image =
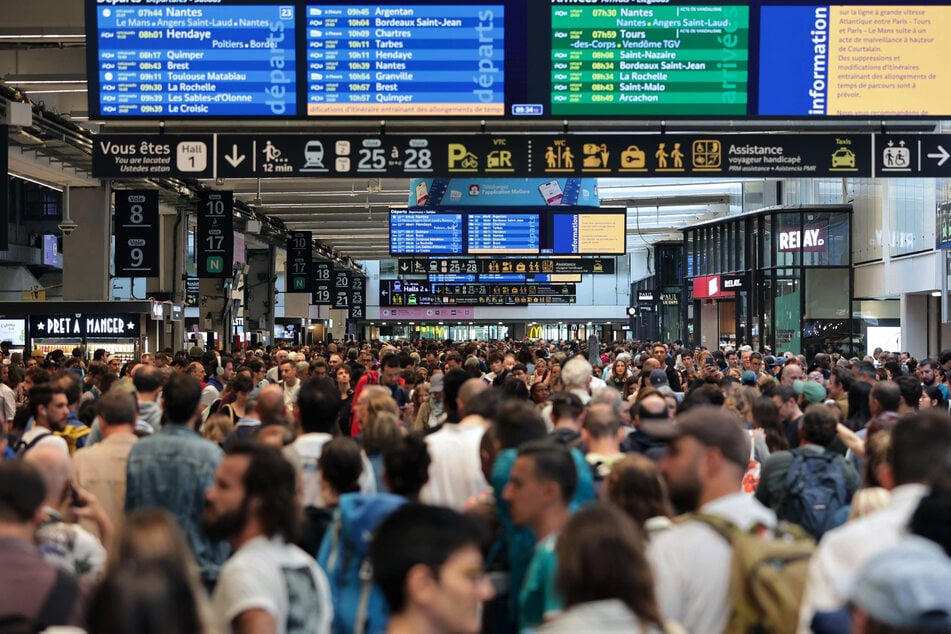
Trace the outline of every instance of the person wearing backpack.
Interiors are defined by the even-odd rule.
[[[837,436],[837,418],[828,405],[814,404],[806,408],[800,429],[800,447],[794,450],[777,452],[769,457],[763,465],[760,484],[755,495],[758,500],[775,511],[778,518],[799,525],[818,541],[825,532],[844,522],[851,499],[861,484],[861,478],[844,457],[828,448]]]
[[[697,406],[680,415],[673,423],[643,423],[652,437],[669,440],[668,452],[658,465],[676,509],[700,512],[680,518],[676,525],[653,537],[647,553],[653,568],[657,598],[663,619],[676,621],[689,632],[704,633],[763,631],[786,633],[793,631],[813,542],[802,534],[789,534],[777,527],[776,513],[742,491],[742,484],[750,453],[750,438],[738,417],[730,411],[710,406]],[[763,586],[770,590],[781,587],[779,595],[789,599],[770,605],[759,591]]]

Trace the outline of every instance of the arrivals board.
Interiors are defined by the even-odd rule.
[[[578,210],[515,208],[489,213],[484,210],[413,210],[391,209],[389,226],[390,250],[391,255],[608,255],[625,253],[626,209]]]
[[[943,35],[951,25],[951,3],[881,0],[825,5],[805,0],[726,0],[702,2],[681,0],[435,0],[322,3],[311,0],[86,0],[88,94],[90,113],[97,118],[214,118],[293,119],[338,118],[386,121],[392,119],[525,119],[698,118],[951,117],[946,87],[951,81],[951,40]]]

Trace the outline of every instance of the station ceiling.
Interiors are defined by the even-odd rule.
[[[235,198],[261,213],[281,219],[289,229],[313,231],[314,237],[355,260],[388,258],[388,208],[407,205],[409,185],[405,179],[353,179],[283,178],[279,179],[229,179],[223,182],[205,181],[203,185],[235,191]],[[33,103],[91,131],[122,132],[122,124],[88,121],[87,107],[83,2],[79,0],[35,0],[17,5],[17,11],[6,12],[0,32],[0,85],[24,93]],[[598,183],[603,206],[627,206],[627,247],[629,251],[660,241],[680,238],[680,227],[740,211],[744,185],[739,180],[679,181],[671,179],[603,179]],[[57,186],[88,186],[97,184],[91,175],[90,140],[54,122],[11,133],[11,172]],[[254,124],[229,122],[228,128],[243,132],[259,131]],[[175,183],[164,183],[166,202],[176,202]],[[131,187],[146,184],[140,181],[128,183]],[[187,131],[201,130],[191,125]]]

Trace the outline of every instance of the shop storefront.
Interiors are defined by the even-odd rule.
[[[832,351],[851,356],[863,352],[852,315],[853,284],[851,242],[851,205],[814,205],[799,207],[774,207],[684,228],[689,300],[694,314],[684,325],[684,339],[711,349],[719,346],[749,344],[758,350],[768,346],[775,352],[792,351],[810,356],[823,351]]]

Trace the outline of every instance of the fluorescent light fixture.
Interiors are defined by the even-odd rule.
[[[932,298],[933,297],[940,297],[942,296],[942,292],[940,291],[935,291],[931,293]]]
[[[26,85],[73,84],[86,84],[87,80],[85,74],[64,74],[9,74],[4,77],[3,81],[8,84]]]
[[[35,179],[29,177],[14,173],[8,172],[9,176],[35,184],[44,187],[51,189],[58,192],[62,193],[63,189]]]

